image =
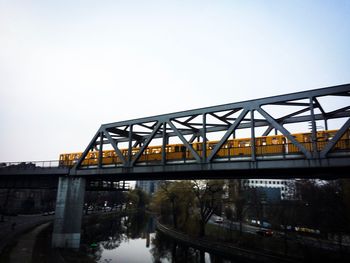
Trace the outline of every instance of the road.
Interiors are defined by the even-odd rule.
[[[297,242],[303,244],[303,245],[335,251],[339,250],[339,243],[331,240],[302,235],[297,233],[290,233],[287,235],[287,239],[292,242]],[[239,231],[239,222],[231,221],[224,219],[222,223],[216,223],[215,220],[209,219],[211,224],[219,225],[222,227],[236,231]],[[257,230],[261,229],[260,227],[254,226],[248,224],[242,223],[242,231],[245,233],[257,234]],[[283,239],[285,235],[283,231],[273,230],[273,234],[274,238],[278,238]],[[347,250],[350,250],[350,243],[342,243],[342,246],[347,248]],[[270,238],[269,236],[265,238]]]

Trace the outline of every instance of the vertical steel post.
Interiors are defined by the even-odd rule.
[[[206,129],[206,113],[205,113],[201,116],[203,117],[203,121],[202,136],[203,140],[202,145],[202,163],[206,163],[207,161],[207,149],[206,132],[207,134]]]
[[[162,140],[162,164],[165,165],[166,163],[166,147],[168,143],[166,129],[166,124],[167,126],[166,122],[163,122],[163,130],[162,137],[163,135]]]
[[[255,161],[256,159],[256,153],[255,136],[255,129],[254,125],[255,127],[254,114],[254,110],[252,110],[250,111],[251,115],[250,113],[251,121],[251,157],[252,161]]]
[[[133,125],[130,125],[129,135],[128,148],[128,154],[127,163],[130,168],[132,161],[132,137],[133,129]]]
[[[311,138],[312,142],[312,147],[313,157],[317,158],[317,136],[316,123],[314,113],[314,106],[313,97],[311,97],[309,98],[310,102],[310,114],[311,118],[312,132]]]
[[[103,131],[101,131],[100,134],[100,139],[99,150],[98,163],[98,167],[101,168],[102,168],[103,156]]]

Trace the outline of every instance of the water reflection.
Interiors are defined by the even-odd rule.
[[[91,218],[83,230],[83,238],[82,242],[87,245],[87,252],[95,261],[100,263],[113,262],[133,262],[137,263],[152,262],[158,263],[186,262],[200,263],[204,262],[211,263],[232,262],[226,261],[221,258],[178,243],[161,233],[155,231],[155,222],[154,218],[143,212],[134,213],[122,216],[111,216],[103,218]]]

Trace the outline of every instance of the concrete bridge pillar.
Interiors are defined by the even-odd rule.
[[[78,249],[80,245],[81,229],[84,199],[85,189],[85,178],[67,177],[60,177],[58,187],[56,205],[54,225],[52,239],[52,247],[57,248],[73,248]]]

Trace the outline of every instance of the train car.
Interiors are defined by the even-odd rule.
[[[255,155],[259,156],[297,154],[301,153],[300,149],[290,142],[287,138],[282,135],[273,135],[271,136],[261,136],[255,138]],[[219,158],[234,158],[247,156],[251,156],[252,147],[251,146],[251,138],[239,138],[235,139],[229,139],[215,155]],[[174,161],[193,160],[195,159],[191,152],[182,144],[170,144],[165,147],[167,161]],[[143,154],[139,157],[138,162],[149,162],[156,163],[162,161],[162,146],[149,146],[144,150]],[[316,140],[317,150],[320,152],[335,135],[338,130],[330,130],[326,131],[318,131],[316,135]],[[59,163],[63,166],[72,166],[78,161],[82,154],[80,151],[73,153],[64,153],[59,156]],[[291,135],[308,150],[311,151],[313,146],[312,137],[312,133],[308,132],[304,133],[296,133]],[[102,163],[104,165],[122,164],[121,160],[114,150],[103,150]],[[334,147],[334,151],[344,151],[350,149],[350,132],[348,129]],[[98,151],[90,151],[82,163],[82,166],[98,165],[99,153]],[[191,144],[200,157],[203,153],[203,142],[195,142]],[[208,157],[219,141],[208,141],[207,145],[206,153]],[[136,155],[141,148],[132,148],[132,156]],[[126,157],[128,156],[128,149],[121,149],[121,153]]]

